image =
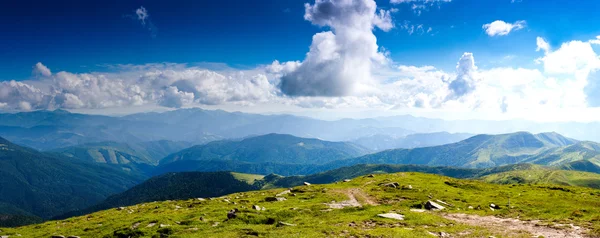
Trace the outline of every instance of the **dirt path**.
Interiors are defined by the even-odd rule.
[[[345,207],[360,207],[364,204],[369,205],[380,205],[375,201],[370,197],[370,196],[360,189],[358,188],[354,188],[345,190],[338,191],[348,196],[349,200],[344,200],[346,201],[327,203],[327,204],[330,208],[337,209],[341,209]],[[361,202],[358,201],[360,200]],[[363,204],[360,203],[362,202]]]
[[[569,225],[556,225],[553,227],[541,225],[536,221],[525,221],[509,218],[500,218],[492,216],[482,216],[463,214],[444,214],[444,218],[452,220],[470,225],[484,227],[507,236],[512,236],[520,232],[524,231],[529,233],[536,237],[542,236],[546,238],[582,238],[587,237],[585,234],[585,229],[571,224]]]

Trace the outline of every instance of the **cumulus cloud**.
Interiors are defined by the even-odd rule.
[[[48,77],[52,74],[49,68],[44,65],[40,62],[39,62],[35,64],[33,68],[33,74],[38,75],[45,76],[43,77]]]
[[[451,92],[450,97],[455,99],[470,93],[475,90],[477,78],[477,68],[475,65],[475,61],[472,53],[464,53],[457,64],[456,68],[457,74],[456,78],[448,85]]]
[[[521,29],[525,28],[527,22],[523,20],[517,21],[513,23],[508,23],[501,20],[497,20],[491,23],[485,24],[482,27],[486,32],[487,35],[492,36],[502,36],[507,35],[512,31],[520,30]]]
[[[545,56],[536,60],[538,63],[543,63],[545,72],[552,74],[573,74],[579,72],[585,74],[591,70],[600,67],[600,60],[592,47],[591,43],[588,41],[571,41],[562,44],[560,48],[554,51],[547,51]]]
[[[316,0],[314,4],[305,4],[305,19],[316,25],[329,27],[331,31],[318,33],[313,36],[312,43],[304,61],[293,71],[282,76],[280,86],[283,93],[292,96],[347,96],[365,92],[375,84],[371,71],[375,64],[385,63],[386,59],[385,55],[380,52],[373,31],[375,27],[386,31],[391,29],[393,25],[389,11],[381,10],[377,11],[376,3],[372,0],[347,1],[343,0]]]
[[[536,40],[536,44],[537,46],[536,51],[538,51],[542,50],[546,53],[548,53],[550,50],[550,46],[548,42],[543,38],[541,37],[537,37]]]
[[[83,108],[92,109],[148,105],[159,105],[174,108],[197,105],[250,104],[270,101],[278,94],[278,90],[268,77],[274,77],[263,68],[248,71],[226,70],[220,72],[194,67],[167,66],[165,67],[132,67],[116,73],[89,73],[77,74],[63,71],[37,80],[0,82],[0,101],[4,110],[19,110],[52,109],[60,108],[73,109]]]

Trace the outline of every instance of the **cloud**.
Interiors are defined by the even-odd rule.
[[[33,68],[33,74],[36,75],[40,75],[45,77],[49,77],[52,74],[49,68],[48,68],[40,62],[39,62],[35,64]]]
[[[145,7],[141,6],[134,11],[135,15],[126,15],[123,17],[129,18],[135,21],[139,21],[143,28],[148,30],[153,38],[157,36],[158,32],[158,28],[154,25],[150,18],[150,15],[148,11]]]
[[[331,31],[318,33],[313,36],[309,52],[297,69],[282,76],[280,86],[283,93],[292,96],[346,96],[363,93],[375,84],[371,71],[375,64],[385,63],[386,59],[385,55],[378,51],[377,39],[373,33],[375,27],[385,31],[390,30],[393,26],[390,13],[384,10],[377,11],[376,3],[372,0],[345,1],[341,0],[316,0],[314,4],[305,4],[305,19],[316,25],[329,27]]]
[[[485,29],[487,35],[492,36],[502,36],[507,35],[512,31],[520,30],[521,29],[525,28],[527,22],[523,20],[517,21],[514,23],[508,23],[501,20],[497,20],[493,22],[492,23],[484,24],[482,28]]]
[[[591,107],[600,107],[600,70],[596,69],[589,73],[587,80],[587,83],[584,89],[584,94],[585,92],[586,96],[587,105]]]
[[[68,109],[94,109],[150,105],[157,105],[176,108],[197,105],[216,105],[237,104],[250,105],[263,102],[276,101],[275,97],[279,92],[274,83],[270,82],[268,77],[274,76],[263,67],[252,70],[224,70],[219,72],[195,67],[188,67],[177,65],[168,65],[163,67],[125,67],[122,71],[115,73],[88,73],[78,74],[62,71],[39,80],[15,81],[8,81],[0,82],[0,100],[3,110],[26,110],[63,108]]]
[[[464,53],[457,64],[456,68],[457,76],[448,86],[451,92],[452,92],[449,96],[454,99],[461,97],[475,90],[477,78],[476,74],[477,72],[477,68],[475,64],[474,58],[472,53]]]
[[[392,4],[411,4],[410,7],[412,11],[416,14],[420,16],[421,15],[423,11],[427,11],[430,7],[437,6],[439,7],[442,3],[448,3],[452,1],[453,0],[390,0],[391,5]]]
[[[536,62],[543,63],[545,72],[551,74],[574,74],[579,72],[585,74],[591,70],[600,67],[600,60],[591,45],[589,41],[571,41],[562,44],[560,48],[554,51],[548,50],[545,56],[536,60]]]
[[[544,39],[541,37],[537,37],[536,40],[536,44],[537,46],[536,51],[538,51],[542,50],[546,53],[548,53],[550,50],[550,46],[548,42]]]

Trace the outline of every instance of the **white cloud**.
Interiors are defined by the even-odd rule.
[[[35,64],[33,68],[33,74],[38,75],[45,76],[43,77],[48,77],[52,74],[49,68],[48,68],[40,62],[39,62]]]
[[[443,3],[448,3],[452,1],[453,0],[390,0],[391,5],[392,4],[411,4],[410,7],[415,14],[420,15],[421,15],[423,11],[427,11],[429,7],[438,6]]]
[[[123,17],[129,18],[135,21],[139,21],[141,23],[142,27],[146,29],[150,32],[152,37],[156,37],[158,33],[158,29],[153,23],[150,18],[150,15],[148,11],[145,7],[141,6],[134,11],[135,15],[126,15]]]
[[[474,91],[476,86],[477,80],[477,68],[475,64],[474,58],[472,53],[464,53],[457,64],[456,69],[457,73],[457,77],[448,85],[451,92],[453,92],[449,96],[454,99],[459,98]]]
[[[138,20],[140,20],[143,25],[147,24],[145,23],[146,20],[149,16],[147,11],[142,5],[140,8],[136,9],[135,13],[136,13]]]
[[[512,31],[514,31],[522,29],[526,26],[526,22],[522,20],[518,21],[514,23],[508,23],[501,20],[497,20],[491,23],[485,24],[484,24],[482,28],[485,29],[486,33],[490,36],[502,36],[507,35]]]
[[[373,31],[375,27],[387,31],[393,27],[390,12],[383,10],[377,11],[376,3],[372,0],[347,1],[343,0],[316,0],[314,4],[305,4],[305,19],[316,25],[330,27],[331,31],[322,32],[314,35],[310,49],[304,60],[296,70],[283,75],[280,86],[283,93],[292,96],[348,96],[368,92],[375,83],[371,72],[374,64],[385,63],[386,59],[385,55],[378,51],[377,41]]]
[[[544,39],[541,37],[537,37],[536,40],[536,44],[537,46],[536,51],[538,51],[542,50],[546,53],[548,53],[550,50],[550,46],[548,42]]]
[[[581,73],[586,74],[592,69],[600,67],[600,60],[589,42],[577,41],[571,41],[562,44],[560,48],[554,51],[548,51],[545,56],[535,61],[543,63],[545,72],[551,74],[570,74]]]

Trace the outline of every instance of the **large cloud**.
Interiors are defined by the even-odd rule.
[[[342,0],[317,0],[313,5],[305,4],[305,19],[316,25],[329,27],[331,31],[318,33],[313,36],[312,43],[305,59],[297,69],[282,76],[280,86],[283,93],[292,96],[346,96],[360,94],[368,91],[375,83],[372,74],[373,64],[386,63],[385,55],[378,51],[377,40],[372,30],[377,27],[385,31],[390,30],[393,26],[389,11],[381,10],[377,11],[376,3],[372,0],[358,0],[354,1]]]
[[[457,64],[456,69],[457,73],[457,77],[449,84],[449,88],[452,93],[450,95],[451,98],[455,99],[470,93],[475,90],[477,78],[477,68],[475,65],[475,61],[472,53],[464,53]]]
[[[218,72],[194,67],[188,68],[171,67],[161,68],[146,68],[138,69],[133,67],[117,73],[94,73],[76,74],[62,71],[37,80],[30,80],[21,82],[13,81],[0,82],[0,101],[4,110],[24,110],[65,108],[69,109],[86,108],[105,108],[146,105],[159,105],[167,107],[180,107],[198,105],[219,105],[231,103],[237,103],[247,105],[272,100],[278,92],[277,88],[268,80],[266,70],[242,71],[228,71]]]

